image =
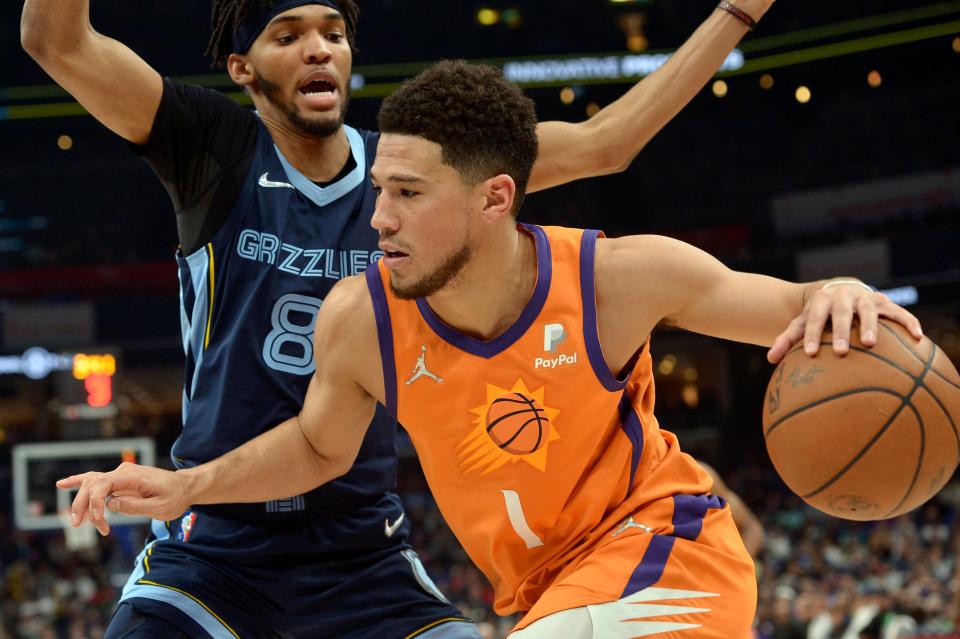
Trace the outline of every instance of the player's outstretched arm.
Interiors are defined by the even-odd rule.
[[[905,326],[916,339],[922,338],[922,329],[917,318],[882,294],[851,278],[800,284],[756,274],[733,271],[708,254],[688,244],[662,236],[632,236],[598,241],[596,257],[597,297],[604,353],[615,363],[621,362],[623,355],[631,356],[653,328],[661,322],[710,336],[769,347],[768,359],[775,364],[796,344],[803,340],[807,354],[816,354],[828,319],[832,322],[834,352],[845,354],[848,350],[854,316],[860,319],[860,337],[865,346],[876,344],[878,317],[888,318]]]
[[[21,42],[23,47],[57,83],[67,91],[102,124],[130,142],[142,144],[147,142],[162,95],[162,80],[159,74],[128,47],[95,31],[89,20],[89,0],[25,0],[21,20]]]
[[[732,50],[748,31],[744,23],[726,11],[716,10],[661,68],[641,81],[622,97],[599,112],[591,119],[577,124],[553,121],[541,123],[538,127],[540,150],[530,181],[528,191],[533,192],[583,178],[624,171],[647,143],[678,114],[715,74]],[[732,4],[756,20],[760,19],[773,4],[773,0],[731,0]]]
[[[383,385],[373,308],[362,276],[342,281],[326,298],[318,318],[315,339],[317,367],[300,414],[214,461],[189,469],[173,472],[126,463],[108,473],[87,473],[58,481],[59,489],[79,488],[71,509],[72,525],[78,526],[89,519],[103,535],[110,531],[103,510],[164,520],[176,519],[192,505],[223,503],[250,503],[288,497],[303,493],[346,473],[353,465],[378,401],[365,387],[368,383],[382,397]]]

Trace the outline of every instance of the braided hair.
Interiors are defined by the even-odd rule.
[[[214,67],[222,68],[226,66],[226,60],[233,51],[233,33],[250,15],[252,11],[267,9],[275,4],[276,0],[212,0],[211,27],[211,35],[205,53],[211,60]],[[338,0],[342,7],[346,29],[346,36],[352,51],[356,53],[356,36],[360,11],[356,0]]]

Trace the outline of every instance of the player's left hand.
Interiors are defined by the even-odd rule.
[[[79,488],[71,507],[71,525],[76,528],[88,519],[103,536],[109,534],[111,528],[105,517],[105,510],[133,516],[146,516],[158,520],[169,521],[183,514],[190,506],[186,499],[185,478],[175,472],[125,462],[109,473],[90,472],[61,479],[56,484],[61,490]]]
[[[777,338],[768,353],[768,361],[776,365],[796,344],[803,340],[805,353],[812,357],[819,352],[821,340],[828,318],[832,326],[832,346],[835,353],[842,356],[849,352],[851,331],[855,315],[859,319],[859,335],[861,344],[869,348],[876,344],[878,332],[878,317],[884,317],[902,324],[917,341],[923,337],[922,327],[918,319],[907,310],[891,301],[886,295],[869,290],[866,286],[857,282],[846,283],[836,282],[816,291],[803,310]]]

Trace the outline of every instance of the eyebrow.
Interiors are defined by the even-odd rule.
[[[405,174],[395,174],[387,178],[386,181],[396,183],[403,183],[412,184],[425,182],[424,179],[416,176]],[[380,182],[372,173],[371,176],[375,181]]]

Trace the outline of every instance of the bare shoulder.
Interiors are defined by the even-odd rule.
[[[336,284],[323,302],[317,321],[314,343],[318,374],[345,376],[353,380],[377,398],[382,394],[382,378],[376,321],[371,298],[363,275],[347,277]]]
[[[609,271],[613,273],[625,273],[639,268],[652,269],[663,263],[668,263],[680,256],[692,247],[678,240],[664,236],[654,235],[631,235],[617,238],[602,238],[597,242],[596,255],[598,273]]]
[[[362,338],[370,334],[376,337],[376,326],[372,301],[363,275],[358,275],[342,279],[332,288],[322,304],[317,323],[317,339],[330,338],[342,341],[346,338]]]
[[[625,300],[633,300],[643,304],[648,309],[655,310],[655,303],[665,293],[663,283],[675,272],[674,265],[686,245],[670,238],[654,235],[632,235],[619,238],[601,238],[596,244],[595,269],[598,297],[614,297]]]

